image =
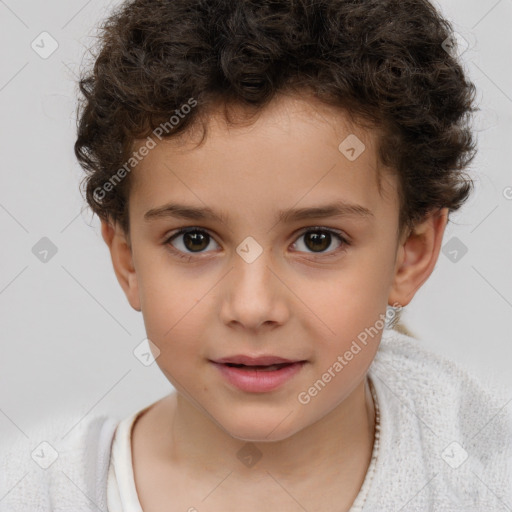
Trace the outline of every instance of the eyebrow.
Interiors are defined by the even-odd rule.
[[[369,218],[374,216],[373,212],[364,206],[356,204],[339,201],[337,202],[315,207],[281,210],[277,214],[277,222],[290,222],[318,218],[343,217]],[[226,224],[229,216],[222,212],[217,213],[209,207],[196,207],[174,203],[169,203],[159,207],[147,211],[144,215],[144,220],[149,221],[154,219],[171,217],[176,218],[194,220],[202,220],[213,219]]]

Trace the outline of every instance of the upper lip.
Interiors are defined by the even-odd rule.
[[[241,364],[249,366],[264,366],[276,364],[287,363],[291,363],[302,362],[299,360],[292,360],[276,356],[270,355],[266,355],[254,357],[249,356],[245,355],[235,355],[215,360],[212,362],[224,364],[228,363],[237,364]]]

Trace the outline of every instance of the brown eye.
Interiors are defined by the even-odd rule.
[[[187,249],[193,251],[199,251],[204,250],[204,248],[208,246],[208,241],[209,237],[207,234],[199,232],[186,232],[183,237],[184,244]]]
[[[305,245],[313,251],[317,252],[321,252],[326,250],[330,246],[331,242],[331,236],[329,233],[321,232],[308,232],[305,236]]]
[[[191,229],[183,229],[170,237],[166,242],[166,244],[170,244],[178,251],[186,254],[203,252],[209,245],[213,239],[206,231],[195,228]]]
[[[302,237],[303,242],[296,242],[294,245],[296,246],[296,250],[305,252],[316,253],[320,255],[324,253],[328,255],[335,253],[338,248],[342,246],[348,246],[349,242],[338,232],[330,229],[310,228],[308,230],[303,232],[299,237],[299,241]],[[337,238],[338,243],[333,250],[327,251],[336,240]]]

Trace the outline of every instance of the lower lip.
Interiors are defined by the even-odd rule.
[[[276,370],[267,371],[263,370],[248,370],[235,367],[231,367],[224,364],[217,363],[213,363],[220,371],[222,375],[226,378],[228,382],[243,391],[250,392],[268,392],[276,389],[289,380],[301,370],[305,362],[296,362],[288,365]]]

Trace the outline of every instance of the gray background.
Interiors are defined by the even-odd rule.
[[[145,337],[142,315],[132,310],[115,278],[107,248],[101,238],[98,219],[85,208],[78,186],[83,173],[74,158],[76,77],[80,65],[87,62],[87,49],[94,41],[95,25],[117,2],[72,0],[43,2],[7,0],[0,2],[0,127],[1,159],[0,222],[2,241],[0,271],[1,350],[0,359],[0,437],[28,438],[35,422],[66,410],[80,418],[90,414],[109,414],[120,418],[164,396],[173,389],[155,364],[146,367],[133,354]],[[475,120],[480,153],[470,168],[477,181],[475,194],[449,224],[443,244],[453,244],[455,236],[468,250],[456,263],[442,253],[433,274],[403,314],[403,322],[428,347],[455,360],[482,377],[488,376],[512,389],[510,324],[512,317],[512,177],[509,150],[512,143],[512,74],[510,70],[512,0],[443,0],[437,4],[470,45],[462,56],[467,72],[478,88],[480,111]],[[32,251],[46,236],[58,250],[45,264]],[[31,47],[33,40],[41,52],[51,50],[51,40],[41,32],[48,32],[59,46],[46,60]]]

